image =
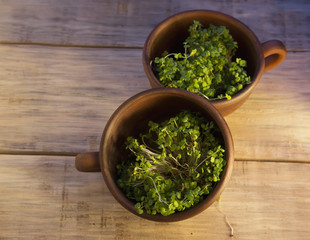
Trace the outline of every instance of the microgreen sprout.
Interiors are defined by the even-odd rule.
[[[230,100],[233,95],[237,93],[250,83],[250,77],[246,73],[247,61],[235,56],[238,46],[237,42],[233,38],[228,29],[224,26],[215,26],[211,24],[208,28],[204,29],[201,23],[195,20],[188,30],[190,34],[183,43],[184,53],[168,53],[166,50],[161,57],[156,57],[151,63],[155,74],[163,86],[184,89],[198,94],[209,100],[225,99]]]
[[[146,133],[141,133],[139,139],[135,138],[131,136],[126,139],[125,145],[129,155],[129,160],[117,165],[117,171],[118,177],[117,184],[124,192],[128,198],[133,200],[136,204],[137,212],[141,214],[145,211],[149,214],[161,214],[165,216],[172,214],[178,211],[182,211],[202,201],[213,189],[215,185],[220,179],[221,173],[226,163],[224,156],[225,151],[222,145],[222,138],[219,130],[213,121],[209,121],[196,112],[192,112],[185,110],[167,120],[160,123],[156,123],[151,121],[148,123],[149,129]]]

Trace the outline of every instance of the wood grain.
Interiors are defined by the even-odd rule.
[[[310,77],[310,40],[309,33],[310,3],[306,0],[244,0],[182,0],[178,1],[102,0],[0,0],[0,227],[0,240],[15,239],[109,239],[121,240],[176,239],[180,240],[225,239],[251,240],[262,239],[300,240],[309,239],[310,231]],[[289,51],[286,60],[276,68],[264,74],[258,86],[245,104],[226,118],[235,142],[235,163],[232,177],[220,200],[196,217],[181,222],[164,224],[144,220],[123,209],[109,192],[100,173],[79,173],[74,166],[74,155],[79,152],[98,151],[103,129],[110,116],[122,102],[137,93],[150,88],[142,67],[142,49],[145,39],[156,24],[175,13],[193,9],[207,9],[221,11],[237,18],[248,25],[256,34],[261,42],[276,39],[283,41]],[[234,237],[230,237],[231,230],[225,220],[225,214],[234,230]]]
[[[78,152],[98,151],[101,135],[107,121],[116,108],[129,97],[150,87],[143,70],[141,60],[141,50],[129,49],[63,48],[40,46],[2,46],[0,48],[2,55],[0,62],[0,137],[0,153],[19,153],[23,151],[68,154],[74,154]],[[258,86],[245,104],[239,109],[226,118],[233,135],[237,159],[268,160],[310,161],[310,107],[310,91],[309,72],[310,53],[289,53],[287,58],[280,66],[264,74]]]
[[[289,53],[286,59],[283,63],[274,69],[264,74],[260,82],[246,103],[239,109],[226,118],[232,132],[235,142],[236,155],[238,159],[258,159],[301,161],[310,161],[310,121],[310,72],[309,68],[310,60],[310,55],[307,53]]]
[[[0,46],[0,50],[5,57],[0,60],[4,65],[0,65],[0,90],[1,134],[0,149],[16,151],[20,150],[68,152],[93,151],[98,149],[101,135],[106,122],[117,107],[128,98],[141,91],[150,88],[142,69],[141,56],[141,50],[98,49],[88,48],[62,48],[35,46],[30,47],[20,46]]]
[[[234,170],[230,183],[223,193],[220,204],[216,203],[199,215],[184,221],[165,224],[147,221],[130,213],[119,205],[109,192],[100,173],[80,173],[74,169],[74,157],[28,156],[18,156],[0,155],[0,239],[127,239],[229,239],[230,229],[225,221],[224,212],[234,229],[234,238],[239,240],[264,239],[287,239],[302,240],[307,239],[310,233],[310,211],[308,207],[310,203],[310,174],[303,174],[310,171],[310,164],[286,163],[251,162],[235,162]]]
[[[308,24],[310,13],[310,5],[308,1],[299,1],[293,0],[287,1],[275,0],[271,1],[265,0],[239,1],[230,0],[226,1],[209,0],[155,1],[125,0],[112,1],[58,0],[30,0],[26,1],[12,0],[0,0],[0,42],[11,43],[34,43],[64,45],[114,46],[142,47],[147,36],[156,24],[175,13],[187,10],[198,9],[207,9],[220,11],[236,17],[248,25],[257,35],[261,41],[276,39],[283,41],[289,50],[310,51],[310,46]]]

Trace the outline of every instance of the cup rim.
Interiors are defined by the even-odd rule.
[[[159,33],[165,26],[173,24],[176,21],[180,21],[184,17],[188,17],[192,15],[198,14],[202,14],[215,16],[219,16],[223,17],[227,21],[234,22],[238,27],[240,29],[247,34],[247,35],[252,42],[258,54],[258,64],[257,69],[251,77],[251,83],[239,92],[233,95],[230,100],[224,99],[214,100],[210,101],[215,107],[234,104],[240,101],[244,98],[250,95],[258,83],[264,71],[265,63],[262,49],[261,44],[254,32],[245,24],[239,20],[227,14],[218,11],[210,10],[204,10],[199,9],[195,10],[189,10],[180,12],[170,16],[165,19],[156,25],[152,30],[148,36],[145,42],[143,47],[142,60],[145,72],[148,78],[151,78],[157,87],[164,87],[158,80],[155,76],[150,66],[150,46],[153,44],[154,40]]]
[[[105,183],[113,196],[122,206],[137,216],[150,220],[164,222],[180,221],[196,215],[206,209],[215,201],[216,201],[224,189],[230,178],[232,172],[234,159],[234,149],[232,135],[226,122],[222,116],[213,105],[196,94],[187,91],[182,89],[168,88],[157,88],[151,89],[139,93],[131,97],[122,104],[112,115],[107,123],[103,133],[100,145],[100,155],[99,153],[101,170]],[[155,96],[159,97],[163,94],[166,96],[183,97],[206,109],[204,113],[208,113],[210,117],[218,126],[221,132],[225,145],[226,154],[225,154],[227,163],[222,174],[221,180],[217,184],[210,194],[200,203],[184,211],[175,213],[167,216],[163,216],[159,214],[155,215],[151,215],[146,213],[138,214],[134,206],[133,202],[128,199],[117,185],[108,169],[108,161],[104,161],[107,159],[106,151],[109,146],[108,140],[114,125],[121,118],[122,114],[126,112],[129,106],[133,106],[146,98]]]

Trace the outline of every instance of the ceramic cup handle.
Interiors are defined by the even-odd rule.
[[[97,152],[90,152],[86,153],[80,153],[76,156],[75,161],[75,166],[78,171],[85,172],[100,172],[101,170],[99,160],[99,153]]]
[[[281,41],[277,40],[269,40],[271,41],[267,41],[262,44],[262,48],[265,60],[265,67],[264,72],[266,72],[272,69],[278,65],[285,59],[287,51],[284,45]]]

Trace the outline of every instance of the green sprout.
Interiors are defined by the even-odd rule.
[[[165,51],[160,58],[156,57],[152,66],[155,74],[163,86],[184,89],[202,96],[209,100],[227,99],[230,100],[233,95],[237,93],[252,81],[246,72],[247,62],[240,58],[235,58],[236,51],[238,47],[237,43],[233,38],[228,29],[224,26],[215,26],[211,24],[208,28],[204,29],[201,23],[195,20],[193,24],[188,28],[189,35],[183,44],[184,49],[184,53],[169,53]]]
[[[160,123],[156,123],[151,121],[148,123],[149,129],[147,133],[141,133],[139,139],[135,138],[131,136],[126,139],[125,145],[129,155],[129,160],[117,165],[118,185],[124,192],[128,198],[136,202],[136,207],[139,214],[145,212],[152,215],[161,214],[165,216],[182,211],[195,205],[203,200],[212,190],[217,182],[220,181],[220,176],[226,163],[224,157],[225,149],[221,146],[222,138],[219,130],[213,121],[209,121],[204,118],[197,112],[191,112],[186,110],[167,120]]]

